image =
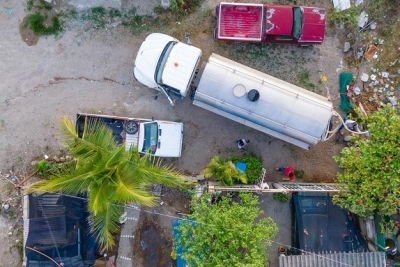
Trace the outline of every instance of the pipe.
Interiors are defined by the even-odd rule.
[[[28,246],[26,246],[24,247],[33,251],[36,252],[41,255],[44,256],[49,259],[53,262],[59,267],[63,267],[59,264],[53,259],[47,255],[39,251]]]

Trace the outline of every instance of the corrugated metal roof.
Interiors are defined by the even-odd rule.
[[[385,267],[386,263],[385,252],[363,252],[361,253],[340,253],[318,254],[299,255],[285,256],[279,257],[279,267]]]

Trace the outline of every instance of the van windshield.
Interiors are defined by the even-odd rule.
[[[155,80],[157,84],[162,84],[162,76],[166,62],[174,46],[177,42],[178,41],[171,41],[167,43],[162,52],[158,61],[155,72],[154,76],[154,80]]]
[[[149,152],[154,155],[156,151],[158,146],[158,123],[156,122],[152,122],[150,123],[145,123],[144,126],[144,134],[143,147],[141,152]]]
[[[293,21],[292,36],[293,36],[297,39],[299,39],[301,30],[302,19],[302,15],[301,11],[299,7],[295,7],[294,9],[293,7]]]

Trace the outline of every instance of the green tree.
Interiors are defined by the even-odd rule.
[[[254,267],[267,266],[267,257],[266,248],[271,245],[271,239],[275,238],[278,228],[271,218],[258,219],[262,213],[258,206],[258,198],[252,194],[248,193],[240,193],[238,201],[225,197],[213,204],[210,203],[210,196],[205,194],[198,200],[194,198],[192,201],[192,214],[188,216],[189,221],[185,221],[178,226],[178,233],[175,246],[182,248],[181,257],[187,261],[190,266],[203,267],[224,267],[228,266],[237,267]]]
[[[66,117],[60,119],[61,132],[64,138],[65,142],[76,162],[68,168],[64,168],[59,172],[52,174],[51,180],[45,180],[35,183],[29,188],[27,192],[60,192],[73,195],[86,194],[88,198],[88,209],[90,213],[89,222],[92,232],[96,235],[97,240],[102,247],[109,249],[115,245],[112,235],[119,231],[119,219],[123,212],[122,204],[133,203],[148,206],[155,205],[157,198],[152,196],[149,186],[153,183],[158,183],[170,186],[183,186],[187,184],[178,173],[174,171],[171,165],[161,165],[161,161],[157,160],[148,153],[141,157],[136,148],[125,151],[125,145],[119,146],[113,138],[111,131],[101,122],[86,122],[82,138],[78,138],[73,122]]]
[[[396,213],[400,204],[400,124],[399,109],[393,109],[390,107],[385,107],[366,118],[360,118],[365,126],[366,124],[370,134],[369,138],[357,136],[353,136],[354,144],[352,147],[342,150],[340,157],[334,157],[335,161],[338,162],[340,167],[344,169],[343,174],[338,174],[338,178],[339,182],[346,184],[348,191],[343,191],[338,195],[334,197],[334,201],[340,206],[349,210],[363,217],[368,217],[376,213],[382,215],[391,215]]]
[[[241,172],[237,169],[232,161],[226,161],[222,159],[222,158],[218,156],[213,156],[207,166],[202,172],[205,178],[210,178],[212,177],[216,179],[223,185],[232,185],[236,182],[240,182],[246,184],[247,180],[246,174]]]

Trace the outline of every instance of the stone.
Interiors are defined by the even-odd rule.
[[[349,42],[345,42],[343,50],[344,53],[346,53],[350,50],[351,46]]]
[[[54,161],[59,162],[60,162],[60,159],[56,156],[54,156],[53,159]]]
[[[31,166],[35,166],[37,163],[37,161],[31,161]]]
[[[7,211],[9,208],[10,207],[9,204],[4,204],[2,205],[3,209]]]
[[[65,162],[66,161],[65,157],[60,157],[60,162]]]
[[[377,23],[373,22],[370,26],[370,28],[371,30],[375,30],[377,26]]]
[[[369,78],[368,74],[364,73],[361,75],[361,81],[363,82],[367,82]]]

